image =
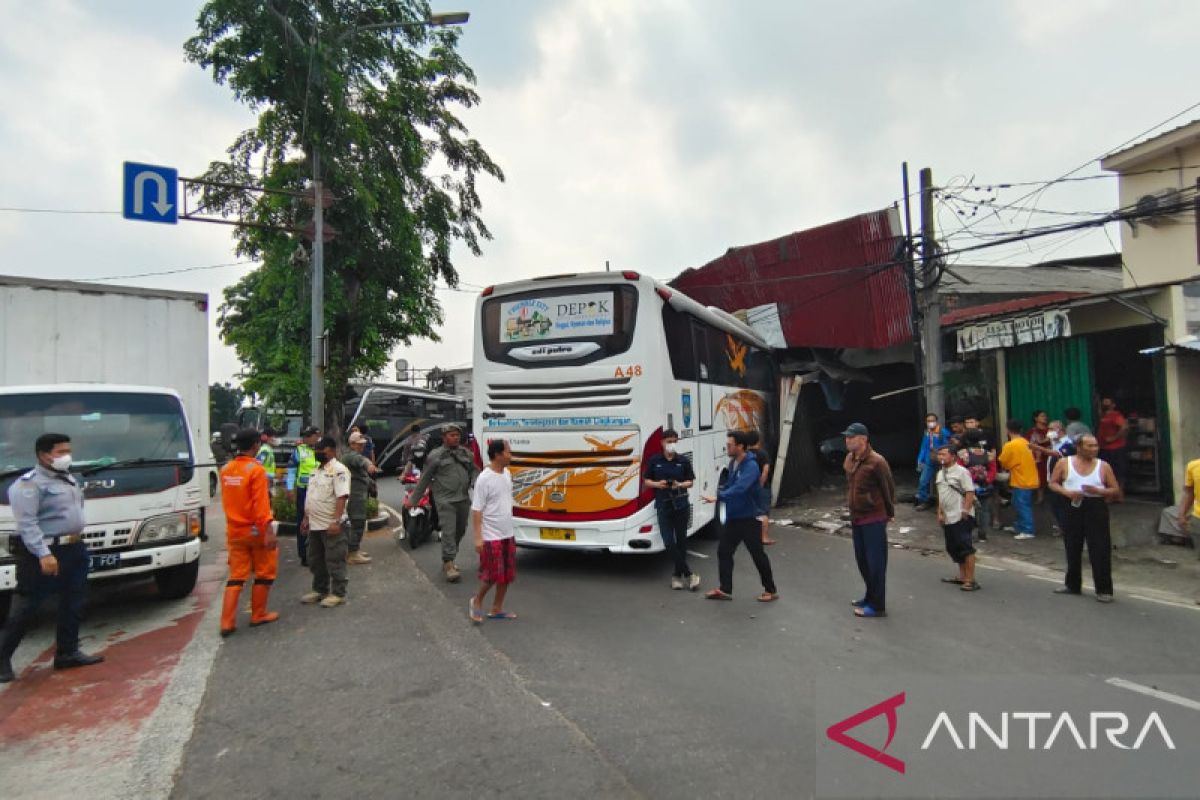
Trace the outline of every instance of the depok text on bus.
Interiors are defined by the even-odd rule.
[[[680,434],[679,451],[691,458],[695,471],[689,536],[712,520],[715,507],[698,502],[701,495],[713,493],[728,460],[724,452],[728,431],[757,429],[769,442],[774,441],[774,374],[769,347],[749,326],[724,311],[704,306],[649,277],[630,271],[556,276],[488,287],[477,300],[474,354],[474,428],[482,449],[490,439],[503,438],[511,443],[517,544],[528,547],[603,549],[618,553],[649,553],[663,550],[652,494],[643,484],[645,465],[660,449],[661,432],[670,427]]]

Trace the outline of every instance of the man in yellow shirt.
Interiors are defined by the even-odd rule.
[[[1008,471],[1010,475],[1009,485],[1012,497],[1012,505],[1016,514],[1014,526],[1016,540],[1026,540],[1035,538],[1033,508],[1033,498],[1040,485],[1039,474],[1029,442],[1022,434],[1023,428],[1022,421],[1013,419],[1007,423],[1008,441],[1003,448],[998,459],[1001,468]]]
[[[1197,498],[1196,488],[1200,483],[1200,458],[1188,463],[1185,472],[1185,487],[1179,509],[1178,521],[1180,528],[1184,530],[1188,529],[1189,518],[1200,519],[1200,498]]]

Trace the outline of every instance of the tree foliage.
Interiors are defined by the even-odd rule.
[[[214,383],[210,385],[209,396],[210,417],[209,426],[211,431],[217,431],[223,423],[236,422],[237,413],[240,408],[245,395],[241,389],[227,382],[223,383]]]
[[[242,220],[235,234],[237,252],[263,264],[226,290],[218,321],[223,338],[235,348],[246,369],[245,388],[283,407],[306,407],[309,387],[310,313],[307,243],[298,232],[310,223],[312,208],[300,195],[312,178],[315,155],[325,190],[336,198],[324,218],[338,233],[325,247],[325,327],[330,333],[330,365],[326,372],[326,421],[334,420],[348,381],[380,374],[394,347],[418,337],[435,338],[443,314],[434,292],[437,280],[458,284],[450,248],[458,240],[475,256],[490,234],[482,219],[476,181],[482,173],[502,180],[504,175],[455,114],[478,103],[474,74],[457,51],[458,29],[428,27],[429,5],[418,0],[209,0],[199,12],[197,34],[185,43],[185,57],[203,68],[257,114],[257,124],[239,135],[227,150],[228,159],[212,163],[203,178],[226,185],[204,187],[197,198],[201,209]],[[258,185],[273,193],[241,191],[237,186]]]

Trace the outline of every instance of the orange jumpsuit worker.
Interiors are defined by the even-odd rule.
[[[268,594],[277,574],[278,556],[276,528],[271,509],[268,475],[255,457],[260,446],[261,434],[253,429],[243,429],[235,435],[234,442],[239,454],[220,472],[222,500],[226,521],[226,540],[229,570],[221,618],[221,636],[226,637],[236,632],[237,611],[240,594],[252,568],[255,576],[251,600],[251,626],[271,623],[279,618],[278,612],[267,612]]]

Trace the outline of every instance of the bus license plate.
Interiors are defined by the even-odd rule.
[[[575,531],[569,529],[553,528],[540,528],[540,538],[544,540],[575,541]]]
[[[90,571],[101,571],[119,568],[121,563],[121,558],[120,554],[96,554],[90,556]]]

